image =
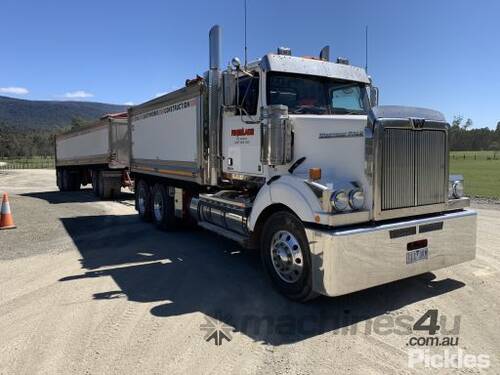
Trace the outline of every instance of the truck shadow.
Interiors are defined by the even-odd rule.
[[[46,201],[51,204],[74,203],[83,203],[100,201],[101,199],[95,196],[91,188],[83,188],[79,191],[69,192],[52,191],[46,192],[39,192],[20,194],[24,196],[41,199]],[[113,201],[117,201],[124,204],[130,205],[130,201],[134,201],[134,194],[127,190],[122,190],[121,195],[113,199]]]
[[[117,289],[93,294],[93,298],[99,300],[126,298],[131,301],[144,303],[165,302],[150,309],[152,314],[159,317],[166,317],[198,312],[205,314],[207,320],[216,319],[234,329],[231,335],[244,334],[256,341],[274,345],[292,343],[329,332],[341,335],[361,332],[365,333],[368,326],[373,327],[373,320],[381,316],[391,319],[393,310],[461,288],[465,284],[453,279],[435,280],[435,275],[431,273],[344,296],[335,298],[322,297],[305,304],[294,303],[281,296],[272,288],[261,270],[259,257],[254,253],[244,251],[234,243],[208,232],[183,230],[169,233],[158,231],[150,224],[140,222],[137,215],[109,216],[61,218],[66,229],[81,253],[81,265],[85,272],[61,278],[61,282],[74,282],[81,279],[110,276],[117,285]],[[410,317],[415,322],[420,316]]]

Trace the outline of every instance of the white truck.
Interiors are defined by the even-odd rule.
[[[104,200],[119,195],[122,186],[129,186],[131,182],[127,174],[129,166],[129,151],[130,145],[128,129],[127,113],[126,113],[109,114],[104,116],[94,124],[75,129],[56,136],[55,148],[55,157],[57,184],[60,191],[72,191],[79,190],[82,185],[92,184],[94,194]]]
[[[468,209],[469,199],[463,196],[463,178],[448,173],[448,125],[441,113],[426,109],[378,105],[378,92],[364,69],[350,65],[345,58],[329,61],[329,48],[324,48],[318,58],[293,56],[288,48],[282,48],[242,67],[237,57],[227,69],[220,70],[220,27],[214,26],[210,31],[210,66],[204,76],[186,82],[186,87],[129,109],[130,153],[130,171],[136,182],[136,208],[141,218],[153,221],[160,229],[171,230],[180,224],[194,220],[202,227],[238,242],[245,247],[259,249],[264,268],[279,291],[291,299],[305,301],[318,295],[337,296],[446,267],[474,259],[476,244],[476,213]]]

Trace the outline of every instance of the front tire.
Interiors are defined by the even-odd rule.
[[[261,260],[266,271],[276,289],[291,300],[303,302],[319,296],[312,288],[312,278],[311,255],[304,227],[301,221],[293,214],[285,211],[281,211],[271,215],[265,224],[261,239]]]

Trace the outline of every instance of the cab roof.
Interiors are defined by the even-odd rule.
[[[341,64],[312,58],[273,54],[267,54],[260,62],[261,69],[265,71],[273,71],[300,74],[326,77],[343,80],[359,82],[369,84],[370,80],[364,69],[359,67],[345,64]]]

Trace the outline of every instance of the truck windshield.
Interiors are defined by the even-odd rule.
[[[268,74],[267,83],[267,101],[268,105],[277,104],[287,105],[290,114],[315,114],[319,115],[328,114],[366,114],[369,107],[365,84],[360,83],[335,80],[330,78],[283,73],[272,72]]]

